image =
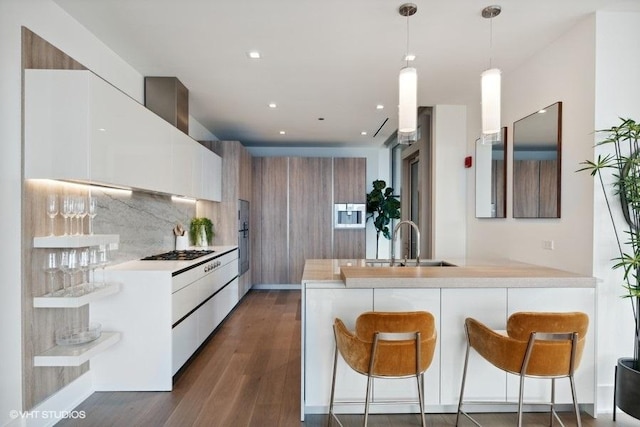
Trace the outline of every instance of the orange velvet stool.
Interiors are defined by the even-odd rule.
[[[522,413],[524,382],[524,377],[548,378],[552,380],[550,422],[552,426],[554,417],[560,421],[554,409],[555,379],[569,377],[578,427],[581,423],[573,375],[579,365],[584,348],[589,319],[585,313],[577,312],[556,313],[548,312],[519,312],[511,315],[507,322],[506,335],[494,331],[475,319],[469,317],[465,321],[465,328],[467,339],[467,345],[456,425],[457,427],[460,414],[467,415],[476,425],[480,425],[462,409],[464,402],[464,388],[468,365],[469,352],[472,347],[479,355],[498,368],[520,376],[520,385],[518,405],[518,426],[522,426]]]
[[[403,378],[415,376],[417,381],[422,424],[425,426],[423,400],[423,374],[431,364],[435,349],[437,334],[433,314],[422,311],[414,312],[364,312],[356,319],[355,332],[349,331],[342,321],[336,318],[334,322],[334,333],[336,345],[334,356],[333,373],[328,425],[334,417],[334,397],[338,352],[352,370],[368,377],[365,404],[364,425],[367,425],[372,378]]]

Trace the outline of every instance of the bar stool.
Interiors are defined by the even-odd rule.
[[[494,331],[475,319],[469,317],[465,321],[465,329],[467,340],[467,346],[456,423],[457,427],[461,413],[477,425],[481,425],[463,410],[464,400],[464,391],[469,359],[470,348],[474,348],[478,354],[498,368],[520,377],[518,405],[518,427],[522,426],[522,414],[524,383],[525,377],[547,378],[551,380],[551,402],[547,403],[550,407],[550,426],[556,418],[563,425],[555,410],[555,378],[569,378],[577,426],[581,427],[581,422],[574,381],[574,373],[580,362],[584,347],[589,320],[585,313],[577,312],[558,313],[542,312],[517,312],[508,318],[506,335]]]
[[[334,356],[332,381],[328,425],[330,426],[334,417],[341,424],[334,412],[334,403],[338,352],[350,368],[367,377],[367,384],[365,400],[364,426],[367,426],[371,393],[372,378],[401,378],[416,377],[422,426],[426,426],[424,415],[423,390],[424,373],[432,363],[437,337],[434,318],[431,313],[420,311],[414,312],[364,312],[356,320],[355,334],[349,331],[341,320],[336,318],[334,322],[334,334],[336,345]]]

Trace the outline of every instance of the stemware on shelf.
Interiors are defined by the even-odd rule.
[[[69,227],[70,219],[73,214],[73,200],[72,196],[66,195],[63,198],[62,205],[60,211],[60,213],[64,219],[64,235],[68,235],[71,234],[70,225]]]
[[[54,221],[59,212],[58,198],[56,194],[49,194],[47,197],[46,211],[49,218],[49,235],[52,236],[55,234],[55,223]]]
[[[71,249],[67,250],[62,250],[60,258],[60,269],[63,274],[63,278],[64,296],[74,296],[73,286],[74,284],[73,278],[74,274],[78,271],[78,255],[76,249]],[[66,277],[69,280],[65,280]]]
[[[86,200],[84,196],[81,196],[76,199],[76,215],[78,219],[78,227],[77,234],[84,234],[84,219],[88,213],[87,204]]]
[[[91,292],[91,286],[88,273],[90,269],[90,255],[89,248],[83,248],[78,255],[78,265],[81,275],[81,285],[77,288],[83,289],[87,292]]]
[[[46,254],[44,269],[46,276],[46,284],[47,290],[50,294],[54,294],[57,290],[56,277],[56,273],[59,269],[59,253],[55,251],[51,251]]]
[[[89,196],[87,202],[88,202],[87,211],[89,218],[89,226],[88,224],[89,234],[92,235],[93,233],[93,219],[96,217],[97,213],[97,198],[92,196]]]
[[[101,285],[103,288],[106,284],[105,273],[105,267],[109,264],[110,258],[110,249],[108,244],[100,245],[98,251],[98,265],[102,272],[102,280]]]
[[[91,283],[90,287],[93,291],[95,288],[96,279],[95,276],[95,272],[96,268],[100,267],[99,254],[99,248],[95,246],[89,248],[89,268],[90,272],[88,278],[89,283]]]

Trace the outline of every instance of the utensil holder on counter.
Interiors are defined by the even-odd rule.
[[[184,235],[180,236],[176,236],[176,240],[175,249],[178,251],[182,250],[186,250],[188,247],[188,237],[187,235]]]

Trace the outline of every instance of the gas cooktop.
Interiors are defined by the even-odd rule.
[[[193,260],[203,256],[215,252],[212,250],[182,250],[178,251],[172,251],[160,254],[150,256],[140,259],[143,260],[151,260],[172,261]]]

